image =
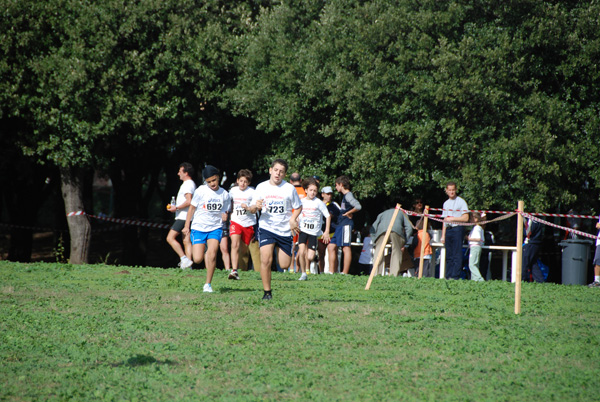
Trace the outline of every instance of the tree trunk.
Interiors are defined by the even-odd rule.
[[[67,218],[70,236],[70,264],[83,264],[88,262],[89,249],[91,238],[91,226],[88,217],[83,214],[78,216],[71,216]],[[84,211],[83,192],[83,170],[76,167],[70,167],[66,168],[61,168],[61,187],[66,213]]]

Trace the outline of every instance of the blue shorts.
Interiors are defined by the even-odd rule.
[[[351,246],[351,239],[353,224],[351,225],[338,226],[335,230],[334,236],[332,237],[331,242],[339,247]]]
[[[199,244],[206,244],[208,239],[214,239],[220,242],[223,232],[222,228],[220,228],[209,232],[205,232],[196,230],[191,230],[191,239],[192,245]]]
[[[599,265],[600,267],[600,245],[597,245],[596,247],[595,254],[593,262],[594,265]]]
[[[280,248],[283,252],[289,256],[293,255],[292,254],[292,236],[280,236],[276,234],[266,230],[259,228],[259,243],[260,247],[267,245],[274,244]]]

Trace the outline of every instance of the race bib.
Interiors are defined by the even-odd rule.
[[[222,210],[223,206],[223,204],[221,203],[212,202],[210,203],[206,203],[205,205],[205,209],[208,211],[218,211]]]
[[[319,223],[317,220],[311,219],[304,219],[302,222],[302,228],[308,230],[312,231],[318,228]]]

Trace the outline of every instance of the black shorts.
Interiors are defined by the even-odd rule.
[[[301,244],[306,244],[308,248],[313,250],[317,250],[317,236],[311,235],[308,234],[304,232],[300,232],[298,239],[298,243]]]
[[[291,257],[292,255],[292,236],[281,236],[274,233],[266,230],[259,227],[258,235],[259,243],[260,247],[266,246],[272,244],[273,244],[286,254]]]
[[[599,265],[600,267],[600,245],[597,245],[596,247],[595,254],[593,262],[594,265]]]
[[[170,229],[171,230],[173,230],[179,233],[181,233],[185,225],[186,220],[176,219]]]
[[[222,232],[222,237],[229,237],[230,232],[229,234],[230,222],[228,221],[224,221],[222,225],[222,229],[223,233]]]

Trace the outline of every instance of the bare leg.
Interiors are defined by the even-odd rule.
[[[309,249],[308,248],[306,255],[306,270],[309,271],[310,271],[311,265],[315,257],[315,250]]]
[[[350,268],[352,256],[351,251],[351,247],[347,246],[342,247],[343,257],[343,273],[348,275]]]
[[[329,267],[330,273],[332,273],[333,274],[337,272],[338,262],[337,253],[338,249],[336,244],[332,243],[330,243],[327,247],[327,248],[329,255]]]
[[[232,269],[237,270],[239,267],[239,259],[241,243],[241,235],[231,235],[231,257]]]
[[[322,273],[324,272],[325,261],[325,257],[327,248],[327,245],[321,241],[318,241],[318,245],[319,263],[319,272]]]
[[[220,242],[220,248],[222,255],[223,263],[224,261],[224,266],[226,270],[230,270],[231,268],[231,259],[229,251],[229,239],[230,238],[223,236]]]
[[[207,271],[206,281],[207,285],[211,283],[216,266],[217,251],[219,247],[219,241],[215,239],[207,239],[207,249],[205,257],[205,263]]]
[[[181,245],[177,239],[177,237],[180,233],[176,231],[171,229],[168,233],[166,240],[167,242],[177,254],[180,258],[184,256],[185,255],[183,249]],[[184,240],[184,245],[185,243],[185,238]],[[190,242],[190,247],[191,245],[191,240]]]
[[[206,244],[196,244],[192,246],[192,251],[193,259],[194,263],[199,264],[204,260]]]
[[[279,248],[278,257],[278,261],[281,268],[285,270],[285,269],[289,268],[292,262],[292,257],[288,255],[283,251]]]
[[[260,247],[261,267],[261,276],[263,287],[265,291],[271,291],[271,267],[273,256],[274,244],[268,244]]]
[[[307,266],[306,263],[306,244],[300,244],[299,247],[298,255],[298,259],[300,263],[301,273],[306,273]]]

